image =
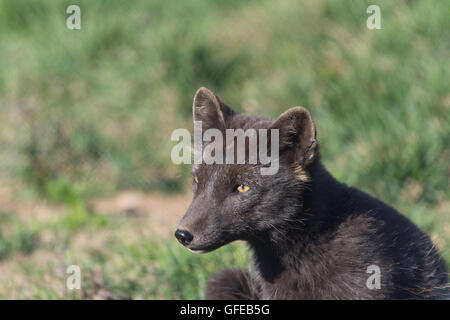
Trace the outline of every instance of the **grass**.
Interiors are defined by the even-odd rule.
[[[0,261],[8,258],[11,254],[18,253],[29,254],[34,251],[39,242],[38,233],[33,227],[21,225],[19,221],[11,215],[1,212],[0,213],[0,222],[1,226],[0,231]]]
[[[110,219],[109,224],[97,224],[86,218],[82,221],[69,210],[61,219],[56,218],[46,223],[37,223],[36,230],[28,230],[27,226],[16,220],[10,220],[10,215],[2,214],[2,230],[14,229],[12,237],[4,238],[0,237],[0,261],[3,273],[0,279],[0,299],[93,299],[203,299],[203,292],[207,279],[223,265],[238,266],[248,266],[249,254],[243,243],[236,243],[220,249],[213,253],[203,256],[192,254],[175,241],[156,239],[150,236],[136,237],[131,236],[138,228],[137,224],[142,224],[142,220],[132,221],[124,221],[122,216]],[[69,265],[77,265],[81,267],[82,290],[70,290],[65,287],[66,280],[69,275],[65,271]]]
[[[238,111],[276,117],[288,107],[303,105],[311,111],[316,123],[324,163],[339,180],[358,187],[396,207],[433,237],[449,265],[450,221],[449,179],[450,175],[450,39],[449,2],[437,4],[426,0],[402,1],[340,1],[326,0],[294,1],[185,1],[177,2],[137,0],[130,4],[117,0],[100,1],[76,0],[81,8],[81,30],[67,30],[65,9],[74,1],[0,0],[0,298],[200,298],[208,275],[224,266],[248,264],[248,254],[241,243],[207,255],[192,255],[168,237],[156,238],[143,229],[153,227],[142,218],[98,212],[89,205],[92,199],[130,189],[171,194],[188,191],[189,167],[172,165],[170,133],[177,127],[192,128],[191,107],[192,96],[198,87],[207,85]],[[66,266],[73,263],[83,267],[82,292],[65,290]],[[382,30],[368,30],[366,8],[371,3],[381,7]],[[46,203],[50,212],[42,217],[38,205],[22,208],[21,202]],[[16,205],[11,207],[1,196],[3,185],[13,194]],[[175,227],[167,224],[167,234]]]

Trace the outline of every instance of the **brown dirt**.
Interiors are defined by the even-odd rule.
[[[149,231],[154,232],[155,236],[164,238],[171,236],[177,225],[179,220],[186,210],[191,199],[191,195],[165,195],[158,193],[143,193],[135,191],[126,191],[120,193],[113,197],[95,200],[90,203],[91,208],[95,211],[107,214],[127,216],[131,218],[135,217],[138,221],[138,227],[149,228]],[[146,231],[141,229],[144,233]]]

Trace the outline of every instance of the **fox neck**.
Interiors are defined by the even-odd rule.
[[[289,227],[283,229],[281,235],[280,228],[276,228],[255,239],[247,241],[253,250],[255,266],[261,278],[265,281],[272,283],[284,272],[296,272],[296,270],[291,270],[290,261],[296,261],[309,258],[310,253],[303,249],[308,246],[311,247],[311,244],[318,244],[314,247],[320,247],[320,243],[338,222],[341,218],[334,213],[340,211],[339,207],[343,205],[348,191],[348,187],[336,181],[326,169],[319,162],[311,168],[311,183],[310,188],[299,199],[302,203],[298,203],[299,210],[297,219],[293,222],[289,222]],[[305,212],[308,219],[304,220]]]

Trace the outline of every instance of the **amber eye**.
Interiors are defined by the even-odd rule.
[[[237,191],[242,192],[240,193],[244,193],[248,191],[249,189],[250,191],[250,187],[246,185],[240,185],[237,187]]]
[[[194,178],[195,183],[198,183],[199,181],[198,177],[196,175]]]

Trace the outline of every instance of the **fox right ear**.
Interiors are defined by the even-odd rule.
[[[311,116],[307,109],[300,107],[294,107],[282,113],[272,126],[273,129],[279,129],[280,149],[280,153],[285,152],[292,156],[292,161],[298,164],[308,165],[310,163],[317,157],[318,151],[318,145],[316,139],[316,130]]]
[[[218,96],[208,89],[204,87],[200,87],[197,91],[194,97],[193,106],[193,117],[194,121],[202,121],[202,127],[206,130],[211,128],[215,128],[224,131],[227,127],[228,122],[230,117],[234,114],[234,111],[220,100]]]

